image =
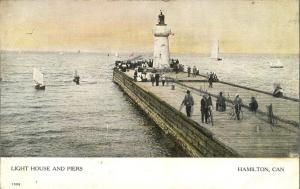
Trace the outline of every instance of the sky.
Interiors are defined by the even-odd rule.
[[[108,52],[153,52],[153,35],[152,30],[157,22],[159,11],[162,10],[165,15],[165,21],[174,34],[169,37],[170,43],[170,51],[174,53],[210,53],[213,40],[220,40],[220,53],[272,53],[297,54],[299,50],[299,23],[298,0],[210,0],[186,1],[182,0],[172,1],[153,1],[78,0],[0,0],[0,50],[60,51],[77,51]]]

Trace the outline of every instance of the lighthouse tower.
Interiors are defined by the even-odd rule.
[[[154,45],[153,64],[153,68],[161,68],[164,66],[169,66],[170,55],[169,52],[169,44],[168,37],[171,33],[171,31],[167,26],[164,21],[165,16],[164,16],[161,11],[159,17],[158,15],[159,20],[158,25],[157,23],[153,31],[154,39]]]

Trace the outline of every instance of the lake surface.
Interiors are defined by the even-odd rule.
[[[136,108],[128,98],[112,80],[113,59],[104,54],[98,54],[82,53],[78,54],[66,53],[62,54],[56,53],[2,53],[1,60],[1,101],[1,156],[49,156],[77,157],[167,157],[186,156],[161,130]],[[44,80],[46,87],[46,91],[38,91],[34,89],[34,83],[32,79],[32,73],[33,67],[39,68],[45,76]],[[75,68],[82,79],[79,87],[72,82]]]

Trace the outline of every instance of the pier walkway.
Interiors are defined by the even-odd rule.
[[[152,86],[151,82],[135,82],[145,90],[154,94],[164,101],[178,110],[183,99],[187,89],[190,89],[195,101],[195,105],[193,109],[193,115],[191,118],[202,126],[211,131],[217,139],[234,150],[242,156],[247,157],[288,157],[297,154],[298,146],[298,134],[299,106],[297,101],[275,98],[270,95],[233,86],[222,83],[213,83],[213,88],[208,89],[208,83],[202,81],[206,79],[201,76],[187,78],[187,73],[181,73],[177,74],[173,73],[165,73],[166,77],[177,78],[180,82],[171,83],[167,86]],[[259,104],[260,113],[255,114],[246,108],[243,108],[243,120],[238,120],[232,119],[229,113],[231,109],[229,102],[226,112],[221,112],[215,111],[216,96],[221,90],[226,98],[229,95],[232,101],[236,93],[240,94],[244,104],[248,104],[250,100],[251,96],[255,96]],[[212,94],[213,106],[214,106],[213,115],[214,125],[210,124],[201,123],[200,103],[201,97],[206,91]],[[274,114],[280,118],[275,125],[269,124],[267,116],[263,113],[267,111],[266,105],[268,105],[272,102]],[[125,73],[131,77],[133,76],[133,71]],[[171,90],[171,84],[175,86],[175,90]],[[185,114],[185,108],[182,108],[181,112]],[[198,80],[193,82],[189,80]]]
[[[247,89],[235,86],[230,85],[223,82],[213,82],[213,88],[208,88],[208,82],[196,82],[197,81],[203,81],[207,79],[203,76],[191,77],[187,77],[187,73],[178,73],[180,74],[169,73],[168,76],[175,79],[180,80],[179,84],[180,83],[184,86],[196,89],[198,91],[206,91],[211,94],[217,96],[222,90],[223,96],[229,99],[233,100],[237,92],[243,100],[244,105],[249,105],[252,96],[255,97],[259,105],[258,112],[267,112],[267,106],[272,104],[273,110],[274,115],[280,120],[288,122],[293,124],[298,127],[299,123],[299,99],[298,101],[293,98],[278,98],[274,97],[266,92],[261,92]],[[190,81],[195,80],[195,82]]]

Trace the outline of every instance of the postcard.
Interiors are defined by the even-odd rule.
[[[200,0],[183,1],[70,0],[24,0],[20,1],[4,0],[0,2],[0,49],[1,123],[0,128],[1,188],[153,188],[298,188],[299,166],[299,5],[298,0]]]

